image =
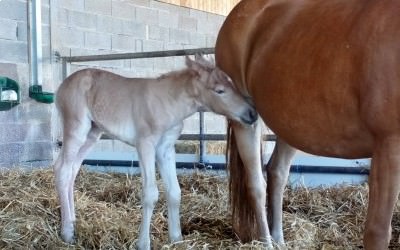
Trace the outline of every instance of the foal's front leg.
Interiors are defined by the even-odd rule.
[[[168,209],[168,225],[169,237],[171,242],[176,242],[182,240],[181,228],[180,223],[180,212],[181,192],[177,177],[176,170],[176,161],[175,150],[174,145],[180,134],[181,133],[182,125],[179,125],[174,127],[166,133],[163,136],[160,143],[157,148],[156,157],[161,176],[163,180],[167,195]]]
[[[142,221],[141,223],[139,237],[137,245],[138,249],[150,249],[150,227],[151,219],[153,212],[155,204],[158,199],[158,191],[156,182],[155,165],[155,147],[156,143],[150,138],[146,139],[139,140],[137,144],[137,148],[140,164],[141,173],[142,177]]]
[[[252,126],[245,126],[238,123],[234,122],[232,126],[236,140],[239,153],[242,158],[244,164],[245,172],[244,178],[246,178],[248,192],[251,197],[253,209],[257,220],[257,224],[260,235],[260,239],[265,242],[269,248],[272,248],[272,243],[267,221],[266,208],[265,210],[266,200],[266,184],[263,175],[262,170],[260,153],[261,149],[260,145],[261,137],[261,125],[259,120]]]

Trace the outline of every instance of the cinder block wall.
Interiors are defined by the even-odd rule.
[[[52,116],[52,108],[50,105],[38,104],[28,98],[29,75],[27,21],[27,0],[2,0],[0,3],[0,76],[6,76],[19,82],[21,89],[22,103],[18,106],[9,111],[0,111],[0,167],[27,166],[32,166],[47,164],[53,159],[53,150],[51,122]],[[48,37],[49,17],[46,13],[49,13],[49,1],[43,1],[43,35]],[[43,46],[49,48],[49,41],[44,40]]]
[[[57,23],[57,29],[53,29],[55,38],[52,43],[55,50],[59,51],[61,55],[73,55],[71,56],[116,53],[198,48],[203,47],[213,47],[220,27],[226,17],[218,15],[152,0],[57,0],[57,6],[52,6],[58,14],[52,23]],[[178,57],[166,58],[141,59],[82,63],[75,63],[69,66],[69,74],[81,68],[92,67],[104,69],[127,76],[136,77],[154,77],[171,70],[184,68],[184,57]],[[133,150],[122,143],[117,141],[100,141],[93,151],[114,151],[118,152]],[[207,125],[205,130],[210,133],[223,132],[225,119],[211,114],[206,114]],[[198,133],[198,116],[197,114],[185,121],[184,133]],[[57,129],[55,137],[61,138],[61,130]],[[55,128],[61,128],[57,124]]]
[[[213,47],[219,29],[225,17],[200,11],[172,5],[152,0],[42,0],[43,73],[44,77],[42,84],[45,91],[56,91],[61,81],[61,66],[55,55],[56,51],[62,55],[85,55],[192,48]],[[22,96],[22,103],[11,110],[0,112],[0,167],[49,165],[57,154],[56,140],[61,138],[61,130],[57,114],[53,105],[40,104],[28,98],[29,76],[27,0],[0,0],[0,75],[15,79],[21,84]],[[153,77],[165,72],[183,67],[184,61],[182,57],[115,61],[82,63],[76,63],[69,66],[69,74],[81,68],[92,67],[101,68],[127,76],[144,77]],[[207,115],[207,131],[211,133],[224,132],[224,119]],[[121,143],[113,141],[111,142],[101,142],[95,150],[132,150]],[[194,133],[198,131],[196,115],[185,122],[185,132]]]

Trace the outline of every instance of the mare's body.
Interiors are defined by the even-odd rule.
[[[390,237],[390,224],[393,210],[400,188],[400,2],[394,0],[380,1],[330,0],[242,0],[227,17],[219,34],[216,49],[217,65],[229,75],[240,90],[253,99],[257,110],[264,121],[280,138],[268,171],[269,206],[272,206],[270,228],[267,227],[266,215],[259,197],[265,195],[263,180],[246,184],[253,204],[249,211],[255,211],[243,220],[240,204],[236,204],[237,232],[246,240],[256,237],[268,238],[270,229],[274,239],[283,243],[281,209],[283,188],[287,180],[290,160],[295,151],[288,144],[307,152],[318,155],[348,158],[372,157],[369,206],[364,236],[365,249],[385,249]],[[233,123],[233,129],[246,169],[238,166],[238,170],[245,170],[248,176],[259,180],[261,175],[258,148],[253,140],[258,138],[254,129]],[[258,221],[258,229],[249,230],[254,220]],[[242,153],[243,146],[255,148]],[[233,145],[231,159],[235,159],[235,149]],[[232,186],[239,182],[232,180]],[[243,201],[243,197],[233,199]]]

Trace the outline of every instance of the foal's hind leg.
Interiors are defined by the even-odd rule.
[[[90,121],[85,122],[76,122],[76,124],[69,123],[68,125],[64,124],[64,131],[63,146],[56,162],[54,166],[56,187],[60,201],[61,217],[61,235],[64,241],[69,243],[73,243],[75,214],[74,210],[73,183],[78,170],[84,156],[87,151],[93,143],[92,139],[87,140],[90,129]]]
[[[141,173],[142,177],[142,220],[140,229],[138,242],[137,245],[139,249],[150,249],[150,227],[151,219],[153,212],[155,204],[158,199],[158,190],[156,182],[155,163],[155,146],[158,140],[151,137],[144,139],[139,139],[137,145],[136,144],[139,157]]]
[[[163,180],[167,195],[168,209],[168,228],[170,241],[174,242],[182,240],[181,228],[180,223],[180,217],[179,213],[181,197],[181,192],[177,177],[176,170],[175,150],[174,145],[175,142],[178,138],[181,132],[182,124],[174,127],[166,133],[165,133],[160,142],[157,149],[156,157],[160,173]]]
[[[100,138],[102,131],[98,128],[93,125],[88,134],[85,142],[82,147],[81,147],[75,160],[72,169],[72,178],[70,181],[69,192],[70,212],[72,216],[74,223],[76,219],[74,205],[74,199],[73,195],[74,189],[74,185],[75,179],[78,173],[82,163],[84,159],[87,155],[90,150]]]
[[[268,221],[271,234],[275,242],[282,244],[284,243],[283,229],[282,222],[282,209],[283,195],[284,189],[287,183],[291,162],[295,154],[296,149],[290,146],[285,142],[279,138],[278,138],[273,152],[267,166],[267,181],[268,203]]]
[[[369,201],[367,217],[364,236],[364,246],[366,250],[378,250],[387,249],[391,234],[391,222],[394,208],[397,201],[400,189],[400,136],[396,135],[397,136],[391,136],[383,139],[377,140],[373,154],[371,170],[369,181]]]

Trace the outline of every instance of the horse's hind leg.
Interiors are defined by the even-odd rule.
[[[158,199],[158,190],[156,182],[155,163],[155,148],[156,142],[151,138],[144,139],[139,139],[137,144],[137,148],[140,164],[141,173],[142,177],[142,219],[137,246],[140,249],[150,249],[150,227],[151,219],[153,212],[155,204]]]
[[[273,152],[267,166],[267,181],[268,203],[268,221],[271,234],[275,242],[282,244],[284,243],[282,220],[282,213],[283,193],[287,182],[290,169],[291,161],[295,155],[296,149],[290,146],[285,142],[279,138],[278,138]]]
[[[383,139],[377,139],[374,150],[369,181],[369,202],[364,237],[364,246],[366,250],[378,250],[387,249],[391,234],[391,222],[394,208],[399,195],[400,187],[400,136],[393,136]]]
[[[178,181],[176,171],[176,167],[175,152],[174,143],[178,138],[181,132],[182,126],[181,125],[173,128],[166,133],[162,138],[157,148],[156,158],[161,176],[163,180],[167,195],[168,209],[168,228],[170,241],[174,242],[182,240],[181,228],[180,223],[180,217],[179,213],[181,197],[181,192]]]

